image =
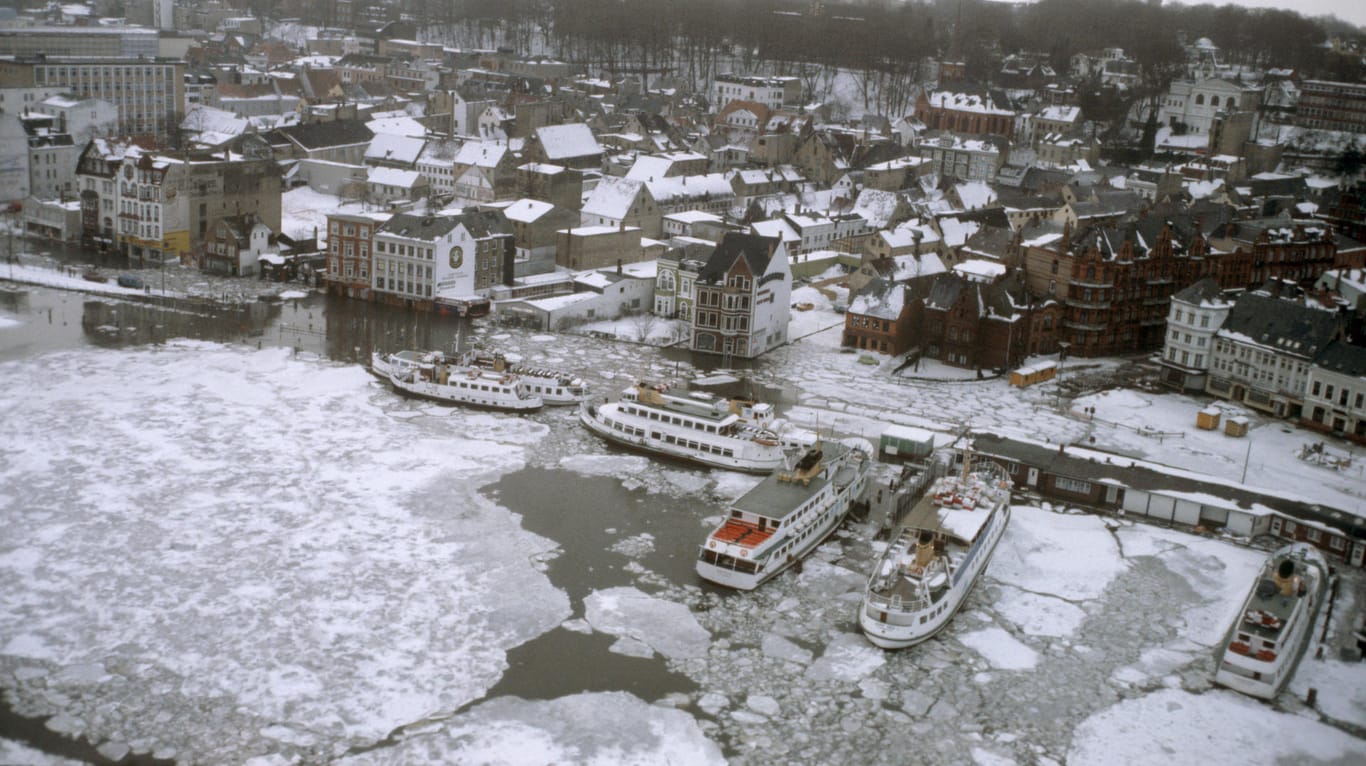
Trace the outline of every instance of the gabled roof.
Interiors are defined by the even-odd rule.
[[[879,277],[872,280],[853,298],[848,307],[848,314],[894,320],[899,318],[905,306],[905,286]]]
[[[746,233],[727,232],[698,274],[697,281],[712,284],[724,278],[739,258],[745,259],[751,273],[757,280],[766,273],[771,259],[780,243],[779,240]]]
[[[368,161],[380,161],[411,165],[419,158],[425,145],[425,139],[399,135],[381,133],[375,135],[365,153],[364,158]]]
[[[544,151],[545,156],[552,162],[560,160],[601,155],[603,150],[589,127],[581,122],[563,125],[545,126],[537,129],[536,135]]]
[[[1349,344],[1342,341],[1335,341],[1328,344],[1320,354],[1315,358],[1314,362],[1318,367],[1347,376],[1366,379],[1366,348]]]
[[[1230,301],[1223,300],[1222,291],[1216,279],[1207,277],[1200,280],[1172,295],[1172,302],[1181,302],[1189,305],[1204,306],[1208,304],[1216,304],[1232,305]]]
[[[612,179],[604,178],[595,187],[581,209],[583,214],[619,220],[625,218],[638,195],[645,186],[644,182],[630,179]]]
[[[925,299],[926,307],[946,311],[952,308],[962,298],[964,291],[975,289],[975,285],[954,272],[941,275],[934,280]]]
[[[1223,326],[1217,333],[1219,337],[1239,342],[1254,344],[1278,352],[1313,360],[1335,337],[1338,329],[1338,316],[1332,312],[1307,307],[1297,302],[1272,297],[1263,294],[1249,293],[1240,297],[1231,310]]]

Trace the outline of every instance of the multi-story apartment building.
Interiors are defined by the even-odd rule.
[[[510,283],[514,267],[515,247],[512,233],[500,215],[492,212],[466,212],[459,215],[423,216],[398,213],[374,231],[372,295],[378,301],[431,311],[439,298],[462,298],[485,294],[498,285]]]
[[[1214,336],[1223,325],[1233,304],[1232,300],[1226,297],[1215,279],[1205,278],[1173,295],[1167,321],[1167,337],[1160,361],[1163,368],[1162,380],[1167,386],[1186,391],[1204,391],[1213,353]]]
[[[787,329],[790,316],[791,275],[786,248],[780,240],[733,232],[725,235],[696,277],[691,346],[692,350],[744,358],[752,358],[787,342]]]
[[[988,141],[946,134],[922,143],[920,147],[921,157],[928,160],[927,172],[936,174],[942,178],[956,179],[962,181],[994,181],[1006,158],[1005,154],[994,144]]]
[[[1360,133],[1366,132],[1366,84],[1336,82],[1317,80],[1304,80],[1300,86],[1300,94],[1295,116],[1295,124],[1299,127]]]
[[[1260,293],[1243,294],[1231,308],[1222,328],[1216,333],[1206,390],[1210,394],[1242,403],[1281,417],[1300,417],[1304,405],[1310,368],[1319,353],[1340,336],[1342,326],[1337,313]]]
[[[1303,424],[1308,427],[1342,436],[1355,442],[1366,444],[1366,348],[1335,340],[1326,346],[1315,359],[1309,370],[1305,399]]]
[[[1284,280],[1309,282],[1336,265],[1337,246],[1329,226],[1320,221],[1312,220],[1297,221],[1284,216],[1276,218],[1231,222],[1209,238],[1211,247],[1223,251],[1249,254],[1252,267],[1245,287],[1252,288],[1270,281]]]
[[[0,28],[0,55],[27,56],[41,54],[64,57],[123,58],[156,57],[159,53],[158,31],[154,29],[130,26],[58,26],[52,27]]]
[[[327,221],[327,288],[331,293],[351,298],[369,299],[371,287],[372,246],[376,230],[392,216],[386,213],[329,213]]]
[[[667,318],[677,318],[692,323],[696,281],[698,275],[705,266],[714,248],[708,244],[698,243],[686,243],[670,250],[657,260],[654,314]]]
[[[726,73],[717,75],[713,82],[710,95],[713,108],[719,110],[732,101],[745,101],[756,102],[774,110],[781,108],[785,104],[800,104],[802,93],[801,80],[795,77],[769,77],[737,75]]]
[[[74,174],[80,150],[75,144],[71,135],[63,130],[60,119],[49,115],[30,113],[19,118],[27,135],[27,164],[29,172],[28,194],[39,199],[53,200],[74,197],[76,192]]]
[[[1205,241],[1195,232],[1177,231],[1171,224],[1153,216],[1122,227],[1084,226],[1074,236],[1070,224],[1065,225],[1062,236],[1054,242],[1027,244],[1023,252],[1026,278],[1031,293],[1042,298],[1058,300],[1063,306],[1063,324],[1057,340],[1069,343],[1073,355],[1089,357],[1133,352],[1162,346],[1171,296],[1203,275],[1198,269],[1204,267]]]
[[[177,129],[185,111],[184,84],[185,62],[161,58],[58,58],[40,55],[29,57],[0,58],[0,87],[57,88],[83,98],[97,98],[113,104],[119,111],[118,133],[125,135],[168,136]]]
[[[81,242],[86,247],[106,249],[114,246],[118,227],[117,218],[118,195],[117,176],[127,145],[116,141],[96,138],[84,147],[78,159],[76,169],[76,181],[79,188],[82,227]]]
[[[182,193],[186,189],[188,173],[182,160],[143,152],[133,147],[124,157],[116,177],[118,191],[116,241],[118,247],[130,260],[141,263],[162,263],[178,260],[190,252],[189,195]]]

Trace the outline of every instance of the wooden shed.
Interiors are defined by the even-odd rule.
[[[1010,373],[1010,385],[1017,387],[1025,387],[1054,378],[1056,374],[1058,365],[1056,361],[1044,361],[1020,367]]]
[[[1229,436],[1238,437],[1242,437],[1246,435],[1249,427],[1249,418],[1242,416],[1237,416],[1226,419],[1224,429],[1224,433]]]
[[[1208,407],[1197,412],[1196,424],[1198,428],[1206,430],[1215,430],[1219,427],[1221,418],[1221,411],[1212,407]]]

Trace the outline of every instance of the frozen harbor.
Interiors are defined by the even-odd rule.
[[[514,418],[399,399],[358,366],[306,351],[197,341],[96,348],[73,329],[67,343],[28,346],[42,314],[0,311],[5,436],[0,441],[0,689],[10,710],[63,734],[85,738],[111,761],[132,753],[188,763],[973,763],[1345,763],[1366,760],[1366,668],[1310,658],[1276,707],[1210,687],[1211,654],[1265,554],[1221,540],[1055,508],[1020,505],[987,572],[961,614],[939,638],[906,652],[884,653],[862,639],[855,619],[867,567],[881,549],[871,524],[850,522],[803,567],[744,595],[706,587],[690,572],[693,552],[725,505],[758,478],[694,469],[615,451],[581,429],[567,408]],[[954,430],[968,423],[1058,440],[1079,440],[1236,479],[1249,459],[1260,481],[1293,482],[1318,500],[1356,509],[1364,493],[1361,475],[1297,461],[1292,454],[1308,436],[1273,422],[1255,422],[1256,446],[1199,433],[1159,442],[1124,427],[1126,417],[1177,429],[1199,406],[1183,397],[1110,391],[1074,402],[1097,410],[1093,421],[1057,413],[1048,391],[1013,391],[1001,381],[898,381],[838,349],[837,333],[817,330],[836,315],[817,309],[811,335],[764,360],[753,373],[796,401],[788,414],[804,423],[871,436],[887,420]],[[691,376],[693,366],[649,347],[480,326],[477,336],[537,364],[581,371],[600,394],[639,377]],[[0,734],[0,762],[68,763],[14,733]],[[1360,578],[1344,580],[1339,615],[1361,594]]]

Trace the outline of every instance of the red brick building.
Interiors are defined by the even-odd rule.
[[[341,296],[366,299],[370,297],[372,263],[372,246],[374,231],[390,216],[383,214],[333,213],[328,215],[327,238],[327,266],[326,277],[328,291]]]
[[[923,93],[918,97],[914,114],[929,130],[943,130],[975,135],[1000,135],[1008,138],[1013,135],[1015,116],[1014,111],[997,105],[989,95],[948,91],[939,91],[928,94]]]

